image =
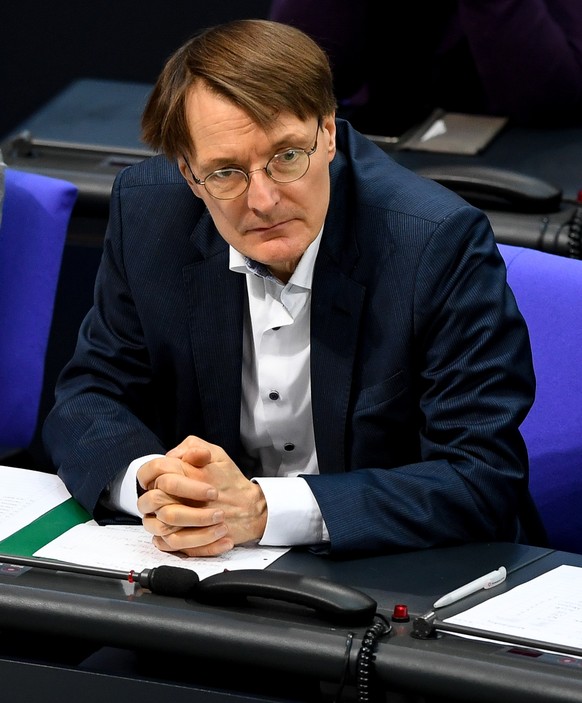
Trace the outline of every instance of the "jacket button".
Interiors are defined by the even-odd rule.
[[[273,391],[270,391],[268,396],[269,398],[270,399],[274,401],[278,400],[280,397],[279,393],[275,390],[271,390]]]
[[[290,452],[294,450],[295,449],[295,445],[293,443],[289,442],[288,442],[284,444],[284,450]]]

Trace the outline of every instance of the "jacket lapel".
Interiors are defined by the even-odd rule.
[[[343,157],[338,153],[332,165],[333,195],[325,224],[323,238],[313,276],[311,320],[311,377],[312,407],[318,462],[320,473],[335,473],[346,470],[345,440],[354,364],[358,341],[358,332],[366,288],[352,277],[359,258],[359,254],[345,184],[345,171],[342,167]]]
[[[228,270],[228,247],[217,232],[209,217],[202,218],[192,237],[203,258],[183,268],[183,275],[188,301],[190,334],[194,360],[197,385],[202,407],[207,440],[221,445],[235,461],[240,451],[240,420],[244,289],[244,277]]]
[[[312,300],[311,323],[311,381],[313,417],[319,469],[321,473],[336,473],[344,470],[346,461],[344,441],[358,334],[358,327],[365,291],[363,287],[338,270],[330,260],[319,258],[315,273]]]

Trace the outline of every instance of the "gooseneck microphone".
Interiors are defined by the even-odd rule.
[[[13,565],[33,567],[122,580],[131,583],[135,583],[157,594],[184,598],[193,596],[199,582],[199,575],[192,570],[164,565],[150,569],[145,569],[138,573],[133,570],[127,572],[73,564],[52,560],[33,557],[24,557],[0,554],[0,562]]]
[[[0,563],[11,564],[93,576],[118,579],[139,585],[159,595],[191,599],[204,604],[217,606],[238,605],[247,598],[266,599],[268,604],[275,600],[285,601],[314,610],[319,616],[337,623],[354,625],[370,623],[375,618],[377,603],[371,596],[354,588],[330,581],[324,578],[312,577],[292,572],[245,569],[219,572],[201,581],[197,573],[188,569],[164,565],[139,572],[132,570],[128,572],[74,564],[55,560],[0,554]]]

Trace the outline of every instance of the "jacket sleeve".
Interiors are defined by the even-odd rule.
[[[98,513],[98,499],[113,478],[135,458],[146,454],[166,452],[160,441],[150,427],[155,425],[153,415],[157,406],[152,395],[150,363],[142,329],[124,267],[122,218],[119,197],[121,177],[114,184],[110,208],[110,219],[104,243],[103,256],[95,284],[94,304],[82,324],[73,358],[64,369],[57,383],[55,404],[43,426],[43,437],[47,452],[59,474],[75,498],[92,514]]]

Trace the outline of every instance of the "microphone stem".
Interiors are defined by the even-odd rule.
[[[9,564],[62,571],[95,576],[114,578],[132,582],[139,582],[139,575],[132,571],[128,573],[121,571],[66,563],[54,560],[16,556],[0,554],[0,562]]]

